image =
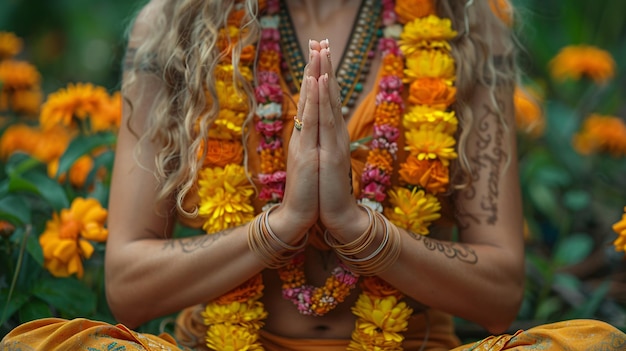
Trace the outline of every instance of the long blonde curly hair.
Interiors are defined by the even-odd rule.
[[[126,77],[122,85],[122,92],[137,82],[137,75],[146,72],[158,75],[163,83],[154,104],[146,133],[141,133],[137,138],[146,138],[162,146],[155,158],[156,176],[160,183],[159,198],[163,199],[175,196],[178,211],[192,217],[194,212],[186,212],[183,207],[183,201],[187,193],[193,188],[196,176],[202,165],[198,153],[220,108],[212,72],[225,54],[217,49],[218,31],[226,26],[228,16],[237,6],[245,9],[243,37],[233,46],[232,59],[234,67],[233,80],[239,83],[244,93],[251,97],[255,96],[253,88],[241,75],[237,65],[242,52],[242,48],[257,41],[260,33],[259,10],[259,0],[163,0],[162,8],[151,20],[150,35],[135,50],[127,62]],[[457,102],[455,108],[459,117],[460,127],[457,170],[466,175],[471,174],[472,168],[465,151],[469,133],[474,123],[473,112],[466,103],[470,98],[476,84],[488,87],[495,107],[496,84],[511,84],[517,80],[514,64],[498,65],[493,61],[496,54],[502,62],[514,63],[515,51],[512,29],[491,12],[490,2],[497,1],[506,5],[509,13],[512,17],[512,6],[505,0],[477,0],[465,10],[466,1],[454,0],[435,0],[438,13],[442,16],[450,18],[459,35],[452,43],[453,52],[457,65]],[[248,98],[250,110],[246,123],[252,119],[255,108],[255,98]],[[497,111],[501,122],[505,128],[509,128],[501,111]],[[131,119],[133,101],[126,101],[131,109]],[[465,183],[469,177],[461,177]],[[245,133],[242,141],[245,146]]]

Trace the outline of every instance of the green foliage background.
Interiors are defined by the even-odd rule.
[[[626,59],[626,2],[621,0],[515,0],[518,11],[518,36],[524,50],[520,57],[525,83],[543,93],[547,127],[543,136],[536,140],[520,133],[519,140],[520,175],[524,199],[524,210],[530,233],[527,245],[527,278],[525,299],[515,326],[523,327],[570,318],[594,318],[607,321],[622,329],[626,328],[626,267],[622,253],[616,253],[611,245],[616,236],[610,226],[619,220],[626,204],[626,159],[601,155],[581,156],[573,150],[571,140],[586,116],[593,112],[626,118],[626,71],[623,63]],[[104,245],[96,246],[94,257],[86,262],[85,278],[54,278],[41,267],[43,259],[37,239],[52,211],[66,206],[76,196],[94,196],[105,205],[109,187],[105,180],[93,188],[75,190],[44,177],[41,166],[23,154],[0,163],[0,218],[20,224],[10,236],[0,237],[0,337],[20,323],[45,316],[84,317],[113,322],[104,294],[102,264]],[[120,88],[120,63],[123,55],[125,31],[142,2],[121,0],[93,1],[65,0],[5,0],[0,3],[0,31],[12,31],[24,40],[25,48],[19,58],[34,64],[42,72],[44,94],[50,93],[72,82],[90,82],[113,91]],[[551,80],[547,64],[562,47],[573,44],[590,44],[609,51],[617,63],[616,76],[605,86],[598,86],[586,79],[561,83]],[[67,165],[96,146],[113,144],[112,135],[103,135],[93,140],[79,139],[64,155]],[[142,326],[139,330],[158,333],[161,319]],[[471,331],[471,324],[458,319],[459,329]],[[112,154],[100,162],[110,169]]]

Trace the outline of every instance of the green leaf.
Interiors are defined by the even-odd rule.
[[[43,301],[39,299],[32,299],[29,301],[19,309],[19,316],[20,322],[24,323],[30,321],[42,318],[52,317],[53,315],[49,306]]]
[[[31,232],[26,240],[26,250],[31,256],[39,265],[40,267],[44,267],[44,260],[43,251],[38,239],[38,236]]]
[[[10,195],[0,199],[0,218],[8,221],[17,226],[31,223],[30,209],[23,197],[18,196],[14,195]]]
[[[557,220],[558,207],[559,207],[555,197],[555,195],[549,187],[541,183],[533,183],[529,185],[528,190],[530,198],[534,207],[541,212],[553,220]]]
[[[104,134],[86,135],[81,135],[72,140],[65,153],[61,156],[57,173],[57,177],[62,174],[67,172],[69,170],[76,160],[83,156],[88,154],[96,148],[103,146],[111,146],[115,144],[116,138],[112,133],[102,133]]]
[[[10,318],[17,311],[28,301],[29,297],[28,295],[21,293],[17,291],[13,291],[12,295],[10,300],[8,300],[9,296],[9,288],[0,290],[0,305],[2,308],[2,312],[0,315],[0,325],[4,324],[4,322]]]
[[[554,285],[562,287],[568,290],[580,291],[582,283],[577,277],[571,274],[561,273],[555,273],[554,278]]]
[[[48,303],[68,317],[76,317],[89,315],[96,309],[96,295],[88,287],[78,280],[74,278],[58,278],[50,277],[40,280],[33,288],[33,295]]]
[[[550,297],[540,303],[537,307],[535,315],[535,319],[541,321],[548,321],[562,308],[563,304],[561,300],[557,297]]]
[[[563,239],[557,246],[554,256],[554,260],[557,266],[566,266],[578,263],[585,259],[591,252],[593,248],[593,240],[589,235],[582,233],[575,233]]]
[[[573,211],[579,211],[584,209],[588,207],[591,201],[591,196],[587,191],[581,190],[570,190],[565,193],[563,197],[563,202],[567,208]]]
[[[37,193],[37,187],[31,182],[27,180],[22,177],[24,175],[18,175],[15,173],[11,173],[9,176],[8,191],[13,193],[18,192],[26,192]]]
[[[24,178],[35,185],[37,193],[42,196],[45,200],[54,210],[59,211],[70,206],[69,200],[62,186],[55,180],[50,178],[46,175],[36,172],[31,172],[24,174]]]

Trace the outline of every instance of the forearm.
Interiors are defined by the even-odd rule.
[[[401,230],[402,249],[400,256],[391,268],[382,273],[381,277],[410,297],[426,305],[478,323],[494,333],[502,333],[515,318],[523,295],[523,265],[519,263],[519,252],[510,252],[503,248],[488,244],[465,244],[443,241],[411,233]]]
[[[116,245],[115,249],[107,252],[106,282],[108,302],[116,317],[122,322],[131,327],[135,327],[151,319],[178,311],[190,305],[210,301],[237,286],[263,269],[262,263],[248,247],[246,237],[248,224],[233,229],[214,234],[180,239],[165,239],[147,238],[133,241],[123,245]]]

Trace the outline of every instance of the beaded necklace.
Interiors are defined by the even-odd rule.
[[[361,4],[356,18],[353,24],[349,41],[336,70],[336,75],[340,88],[340,93],[342,100],[342,114],[347,115],[356,102],[363,89],[363,84],[369,70],[374,53],[373,49],[380,34],[379,28],[380,24],[380,0],[363,0]],[[281,45],[285,54],[285,79],[293,93],[299,90],[303,77],[303,69],[306,65],[303,53],[298,41],[295,28],[287,7],[283,0],[281,0],[279,13],[280,23],[279,28],[281,36]]]

